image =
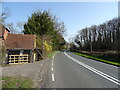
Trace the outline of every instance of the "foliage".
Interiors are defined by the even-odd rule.
[[[37,46],[38,47],[39,47],[43,49],[43,45],[45,45],[46,49],[46,51],[50,51],[51,50],[50,48],[56,49],[58,50],[62,49],[62,48],[65,43],[65,41],[62,35],[65,31],[65,27],[63,21],[62,23],[57,21],[54,15],[53,17],[48,10],[47,12],[46,10],[42,12],[40,11],[34,12],[31,16],[30,18],[29,16],[27,23],[24,24],[24,34],[35,34],[37,37],[37,42],[36,40]],[[48,37],[47,36],[50,38],[45,39],[44,36]]]
[[[31,17],[29,17],[28,22],[24,25],[24,29],[26,30],[22,31],[26,34],[26,33],[33,34],[39,34],[41,36],[48,33],[49,32],[54,30],[53,20],[50,15],[49,12],[46,11],[42,12],[38,11],[34,13],[33,13]]]
[[[74,41],[79,47],[80,50],[91,51],[110,51],[108,50],[116,51],[120,51],[120,46],[119,48],[120,44],[120,18],[115,18],[111,20],[109,20],[109,21],[99,25],[92,25],[91,27],[87,27],[79,31],[77,35],[75,36]]]
[[[52,40],[53,45],[53,49],[56,50],[62,50],[65,44],[65,40],[64,39],[61,35],[57,33],[57,35],[56,33],[52,39],[53,41]]]
[[[59,52],[60,51],[53,51],[49,53],[47,57],[50,58],[51,58]]]
[[[76,51],[77,49],[76,45],[72,42],[71,44],[70,42],[70,50],[72,51]]]
[[[48,52],[52,51],[52,49],[51,45],[46,42],[48,41],[44,41],[44,46],[46,51]]]
[[[38,36],[36,36],[36,46],[38,47],[42,47],[41,38]]]
[[[118,17],[119,18],[115,18],[104,23],[99,25],[93,25],[90,27],[88,27],[84,28],[78,32],[78,33],[74,38],[73,43],[69,44],[71,45],[70,50],[72,51],[79,52],[89,52],[89,54],[85,55],[79,53],[75,53],[75,54],[89,58],[100,61],[111,64],[115,65],[119,65],[120,67],[120,46],[119,48],[120,44],[120,18]],[[109,51],[113,53],[105,53]],[[97,56],[96,53],[93,52],[98,52]],[[83,53],[85,54],[87,53]],[[102,53],[104,54],[101,54]]]

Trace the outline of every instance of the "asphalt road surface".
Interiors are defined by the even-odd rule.
[[[74,54],[70,52],[60,52],[56,54],[51,61],[50,64],[47,76],[47,81],[45,85],[45,88],[119,88],[120,84],[119,77],[118,73],[119,73],[118,67],[107,64],[93,60],[82,57]]]

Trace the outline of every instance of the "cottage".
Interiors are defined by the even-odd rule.
[[[1,28],[0,31],[2,31],[0,36],[1,36],[1,39],[0,39],[6,46],[6,54],[5,63],[10,64],[14,64],[29,63],[34,62],[36,58],[35,50],[36,46],[36,35],[24,34],[11,34],[9,30],[2,25],[2,27],[3,27],[5,28]]]
[[[35,40],[36,42],[36,37],[35,35],[31,35],[17,34],[10,34],[9,32],[7,39],[6,38],[6,43],[5,43],[7,47],[6,52],[7,52],[7,56],[6,60],[9,60],[9,62],[7,61],[9,63],[27,63],[25,62],[29,63],[34,61],[35,60],[35,56],[34,49],[36,48],[36,44]]]

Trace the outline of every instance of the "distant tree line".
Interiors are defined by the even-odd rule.
[[[71,49],[81,50],[88,51],[120,51],[120,18],[115,18],[113,19],[108,21],[102,24],[98,25],[93,25],[90,27],[89,28],[87,27],[79,31],[78,33],[74,38],[74,45],[72,42],[71,46]]]

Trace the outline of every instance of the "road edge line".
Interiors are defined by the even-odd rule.
[[[78,63],[79,65],[81,65],[91,71],[105,78],[108,80],[114,82],[116,84],[120,85],[120,81],[119,80],[114,78],[115,78],[109,75],[106,74],[82,62],[78,61],[78,60],[73,58],[73,57],[69,56],[65,51],[64,54],[75,62]],[[101,73],[100,73],[101,72]],[[102,73],[102,74],[101,74]],[[104,76],[105,75],[105,76]]]

